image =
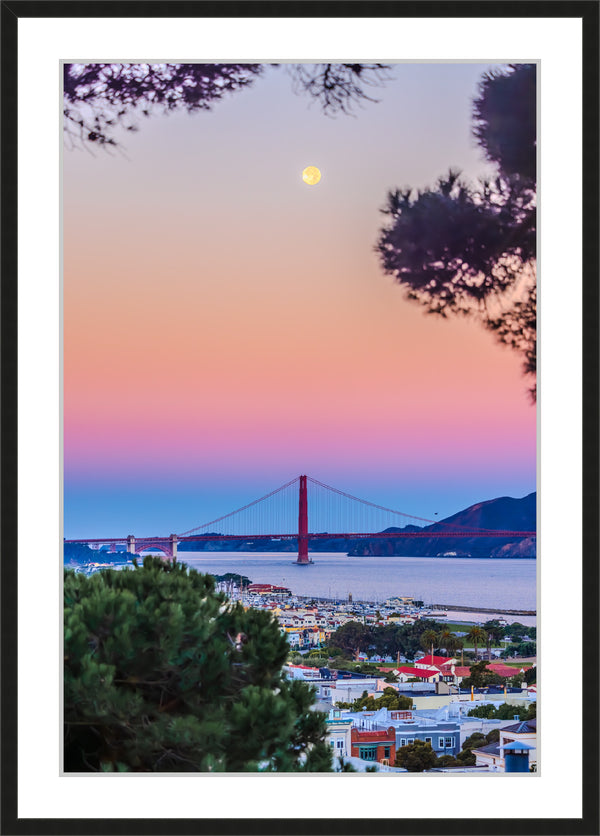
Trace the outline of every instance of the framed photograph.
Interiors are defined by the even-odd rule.
[[[370,833],[590,833],[598,833],[597,756],[583,741],[597,739],[598,445],[598,55],[596,3],[296,3],[15,3],[2,4],[3,676],[2,829],[5,834]]]

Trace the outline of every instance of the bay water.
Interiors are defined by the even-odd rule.
[[[309,556],[314,562],[307,566],[295,565],[295,552],[203,552],[179,552],[178,560],[202,572],[221,575],[230,572],[242,574],[255,583],[268,583],[288,587],[294,595],[344,600],[351,594],[354,601],[369,601],[380,603],[393,596],[409,596],[423,601],[425,605],[441,604],[450,608],[454,606],[506,610],[536,610],[536,561],[532,559],[488,559],[449,557],[437,558],[390,556],[349,556],[342,553],[310,552]],[[527,624],[533,617],[523,616],[516,619]]]

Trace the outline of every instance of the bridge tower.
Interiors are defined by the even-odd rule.
[[[171,549],[171,555],[174,560],[177,556],[177,548],[178,538],[176,534],[171,534],[169,537],[169,541]]]
[[[298,531],[298,557],[296,563],[299,565],[308,565],[312,563],[308,555],[308,522],[307,499],[307,479],[306,475],[301,475],[299,485],[299,508]]]
[[[134,535],[128,535],[126,539],[127,545],[127,552],[131,554],[135,554],[136,543]]]

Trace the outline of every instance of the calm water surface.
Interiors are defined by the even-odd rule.
[[[338,553],[309,553],[314,563],[308,566],[294,566],[295,553],[250,552],[228,553],[202,552],[181,552],[177,558],[199,571],[220,574],[235,572],[249,577],[252,582],[271,583],[288,587],[294,594],[346,599],[350,592],[354,599],[381,602],[392,596],[411,596],[427,604],[440,604],[505,609],[536,610],[536,560],[503,559],[388,557],[352,557]]]

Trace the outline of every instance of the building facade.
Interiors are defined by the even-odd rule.
[[[499,741],[493,744],[475,749],[473,749],[477,766],[487,766],[492,771],[505,771],[506,767],[504,749],[517,741],[528,745],[529,766],[537,767],[537,751],[536,747],[537,729],[537,722],[535,717],[530,720],[517,722],[501,729]]]
[[[360,730],[354,726],[351,729],[351,737],[352,755],[368,762],[376,762],[385,766],[394,765],[396,754],[396,739],[394,727],[367,731]]]
[[[347,716],[351,718],[358,731],[371,731],[386,730],[390,727],[394,729],[396,749],[409,745],[417,740],[430,744],[435,753],[439,756],[446,754],[456,756],[460,751],[460,726],[455,720],[442,721],[419,716],[416,712],[408,710],[404,711],[400,710],[396,711],[383,708],[376,711],[348,712]]]

